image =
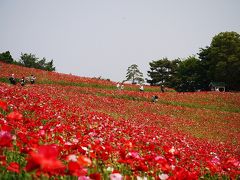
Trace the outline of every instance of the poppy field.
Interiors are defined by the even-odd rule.
[[[240,172],[240,93],[224,92],[207,92],[185,93],[167,92],[161,93],[157,87],[144,87],[146,92],[140,92],[137,86],[126,85],[124,90],[117,90],[116,83],[109,81],[44,71],[6,64],[0,62],[0,179],[67,179],[90,180],[109,179],[113,180],[130,179],[153,179],[157,180],[198,179],[238,179]],[[24,86],[8,84],[7,78],[13,73],[19,78],[33,74],[37,77],[36,84],[28,84]],[[155,103],[151,102],[151,97],[156,94],[160,99]]]

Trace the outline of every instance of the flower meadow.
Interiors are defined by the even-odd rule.
[[[150,90],[146,92],[139,92],[137,87],[130,85],[123,91],[116,90],[113,82],[89,78],[85,78],[57,73],[52,73],[1,63],[0,76],[2,80],[0,86],[0,179],[69,179],[88,180],[108,179],[112,180],[131,179],[154,179],[158,180],[197,179],[239,179],[240,170],[240,93],[223,93],[213,92],[179,93],[174,92],[160,93],[157,88],[145,87]],[[37,83],[33,85],[28,84],[24,86],[7,84],[4,79],[13,73],[19,77],[34,74],[37,78]],[[153,104],[150,99],[154,95],[159,95],[159,101]]]

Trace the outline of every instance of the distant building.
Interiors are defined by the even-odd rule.
[[[209,85],[209,86],[211,90],[212,91],[216,91],[225,92],[225,88],[226,84],[223,82],[211,82]]]

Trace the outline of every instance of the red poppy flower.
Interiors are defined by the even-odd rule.
[[[1,127],[2,131],[5,131],[12,132],[10,131],[14,128],[6,124],[2,124]]]
[[[1,108],[6,111],[7,109],[7,103],[2,101],[0,101],[0,108]]]
[[[14,172],[19,173],[20,169],[19,164],[15,162],[11,162],[7,168],[7,170]]]
[[[71,175],[78,176],[83,176],[87,175],[87,169],[82,166],[77,162],[70,161],[68,165],[68,168]]]
[[[23,116],[22,114],[16,111],[11,112],[10,114],[8,114],[7,118],[10,120],[22,120]]]
[[[92,163],[92,161],[88,158],[85,156],[79,156],[78,159],[78,163],[82,166],[86,167],[91,165]]]
[[[101,180],[101,175],[98,173],[92,173],[94,174],[90,174],[89,177],[94,180]]]
[[[64,166],[61,161],[57,159],[58,153],[57,146],[53,145],[44,145],[39,147],[37,152],[30,152],[30,157],[28,160],[27,166],[26,167],[27,171],[30,171],[40,167],[43,170],[48,172],[54,170],[59,170],[64,168]]]
[[[11,146],[12,138],[11,134],[9,132],[5,131],[0,131],[0,147],[10,147]]]
[[[0,165],[5,166],[6,164],[6,156],[2,155],[0,155]]]

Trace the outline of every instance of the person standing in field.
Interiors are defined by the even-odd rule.
[[[154,95],[151,100],[151,101],[155,103],[156,102],[158,101],[158,96]]]
[[[163,94],[165,92],[164,87],[164,85],[162,85],[161,84],[160,89]]]
[[[26,82],[25,77],[22,77],[22,79],[20,79],[20,82],[21,86],[24,86]]]
[[[119,81],[116,86],[118,90],[120,90],[120,86]]]
[[[33,84],[35,83],[36,77],[32,75],[30,77],[30,83]]]
[[[124,84],[122,82],[120,89],[123,90],[124,90]]]
[[[142,86],[141,84],[139,89],[142,93],[144,90],[144,89],[143,85]]]
[[[9,80],[11,84],[16,85],[16,80],[14,74],[12,74],[9,79]]]

